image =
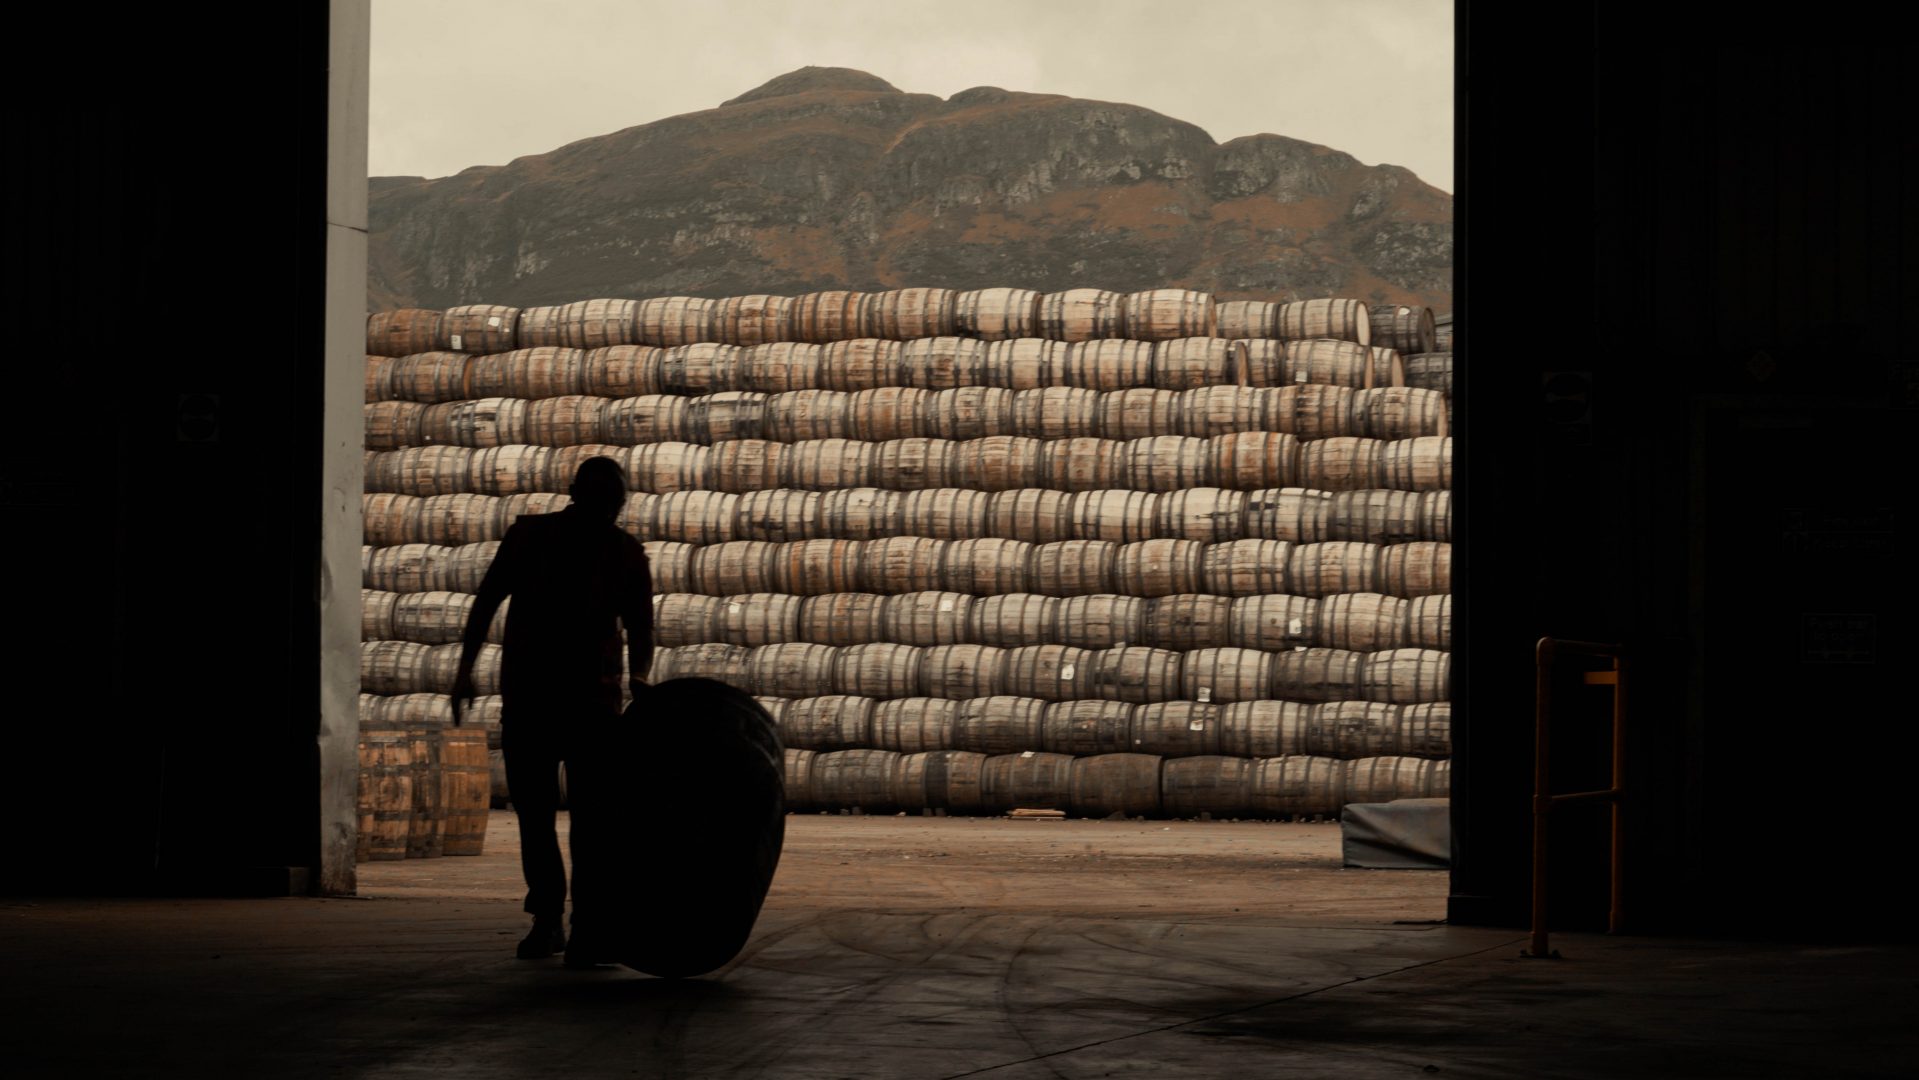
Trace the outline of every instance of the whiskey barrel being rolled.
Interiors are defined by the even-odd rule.
[[[608,726],[605,748],[569,765],[576,859],[597,861],[600,875],[575,879],[575,934],[599,935],[623,964],[645,973],[671,978],[699,975],[730,962],[749,938],[779,861],[784,835],[784,753],[771,717],[748,693],[708,680],[676,678],[645,689],[617,724]],[[699,829],[662,829],[658,824],[699,807]]]

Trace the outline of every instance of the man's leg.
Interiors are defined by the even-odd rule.
[[[559,795],[558,778],[562,746],[540,726],[524,726],[509,722],[502,724],[502,746],[510,798],[514,807],[520,834],[523,875],[528,888],[524,909],[539,922],[561,926],[567,890],[565,871],[556,832],[556,815]]]

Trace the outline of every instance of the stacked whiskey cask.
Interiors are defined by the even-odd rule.
[[[1227,302],[1186,290],[1039,292],[999,289],[592,301],[526,310],[486,306],[386,313],[369,318],[363,686],[377,704],[412,695],[445,701],[472,592],[515,517],[559,509],[578,462],[601,455],[621,462],[633,491],[619,523],[646,543],[656,580],[654,681],[688,675],[720,679],[758,694],[780,722],[794,808],[987,812],[1034,806],[1085,814],[1268,816],[1335,813],[1346,802],[1446,793],[1450,733],[1450,442],[1444,393],[1411,384],[1404,354],[1381,338],[1430,351],[1431,312],[1378,322],[1359,301]],[[477,679],[492,691],[498,646],[487,647]]]

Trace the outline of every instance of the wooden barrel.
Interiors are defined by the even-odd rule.
[[[717,601],[711,616],[711,639],[752,648],[801,640],[799,629],[800,613],[804,598],[787,594],[763,593],[733,594]]]
[[[480,395],[471,389],[470,374],[478,358],[454,352],[434,351],[386,359],[384,386],[378,400],[392,399],[432,404],[463,400]]]
[[[1237,647],[1277,652],[1305,647],[1317,643],[1321,601],[1311,598],[1277,594],[1241,596],[1234,600],[1228,617],[1227,644]]]
[[[969,613],[968,640],[1001,647],[1014,647],[1051,642],[1055,616],[1063,601],[1055,597],[1035,594],[1017,593],[972,598]]]
[[[457,352],[486,354],[510,351],[516,347],[520,309],[502,305],[472,304],[452,307],[442,312],[435,348]]]
[[[1221,708],[1219,720],[1219,752],[1231,756],[1251,758],[1275,757],[1303,752],[1306,729],[1316,706],[1299,702],[1272,700],[1258,700],[1227,704]]]
[[[962,644],[970,641],[970,620],[974,597],[965,593],[944,591],[926,591],[897,594],[885,597],[882,605],[881,626],[883,640],[926,647]]]
[[[760,492],[779,486],[783,473],[783,453],[789,445],[761,439],[737,439],[724,441],[710,447],[706,459],[707,468],[704,487],[711,490],[739,493]]]
[[[1448,794],[1449,787],[1444,777],[1446,762],[1410,756],[1388,755],[1356,759],[1350,762],[1345,787],[1345,801],[1349,803],[1378,803],[1410,798],[1435,798]]]
[[[1128,440],[1164,434],[1177,434],[1186,429],[1184,412],[1188,406],[1181,392],[1148,387],[1103,392],[1099,402],[1099,432],[1106,439]]]
[[[1010,426],[1013,434],[1046,440],[1097,436],[1100,430],[1100,392],[1066,385],[1013,391]]]
[[[862,542],[860,576],[860,588],[869,593],[891,594],[942,590],[944,551],[951,541],[919,535],[903,535]]]
[[[568,496],[549,493],[529,492],[495,498],[477,495],[433,496],[422,501],[419,520],[421,540],[456,547],[499,539],[520,515],[556,512],[571,501]]]
[[[1248,785],[1250,812],[1256,816],[1275,817],[1287,816],[1296,817],[1335,815],[1346,802],[1347,763],[1338,759],[1296,754],[1253,760]]]
[[[710,299],[675,296],[654,298],[639,302],[634,323],[638,343],[664,348],[717,340],[713,328],[713,309],[716,303]]]
[[[818,754],[812,763],[811,792],[814,803],[822,809],[857,809],[867,813],[890,813],[897,809],[898,801],[894,793],[894,776],[901,755],[890,751],[863,749],[849,749]]]
[[[731,346],[753,346],[773,342],[786,342],[793,338],[793,301],[790,297],[754,294],[726,298],[716,301],[711,310],[712,332],[717,341]]]
[[[1070,756],[1033,751],[1019,753],[989,756],[984,764],[981,783],[983,808],[990,813],[1004,813],[1017,809],[1067,809],[1070,805],[1071,768],[1075,759]]]
[[[477,856],[483,853],[490,806],[491,782],[486,731],[471,727],[440,729],[440,794],[443,806],[441,825],[441,853],[447,856]]]
[[[1416,596],[1407,602],[1399,642],[1400,646],[1450,651],[1452,646],[1451,623],[1451,594]]]
[[[671,395],[642,395],[610,401],[603,416],[603,441],[612,445],[633,446],[672,441],[677,442],[698,441],[688,438],[687,425],[688,399]]]
[[[525,421],[526,440],[533,445],[556,447],[603,443],[605,413],[608,399],[579,395],[570,395],[527,402]]]
[[[695,554],[699,550],[695,546],[676,542],[656,541],[643,544],[652,572],[654,590],[662,592],[681,592],[698,591],[694,565]]]
[[[1064,361],[1067,347],[1060,342],[1034,336],[988,342],[983,369],[983,381],[986,386],[1014,391],[1065,385]]]
[[[588,352],[576,348],[547,346],[467,358],[469,366],[465,380],[467,393],[462,397],[503,397],[529,400],[585,393]]]
[[[1241,385],[1262,388],[1278,387],[1287,383],[1287,345],[1281,341],[1268,339],[1234,341],[1238,377],[1235,381]]]
[[[873,698],[858,698],[844,694],[821,694],[821,696],[801,696],[787,702],[787,708],[779,716],[779,741],[782,745],[820,752],[835,750],[856,750],[873,746]],[[807,645],[808,650],[826,650],[827,668],[831,668],[833,649],[823,645]],[[799,675],[790,674],[767,685],[793,685]],[[753,683],[761,683],[757,676]],[[815,690],[822,683],[814,683]]]
[[[371,493],[362,495],[362,521],[364,542],[379,548],[418,542],[421,532],[419,521],[421,499],[414,496],[386,493]]]
[[[1157,387],[1170,390],[1184,390],[1219,384],[1238,384],[1244,382],[1238,364],[1238,351],[1232,342],[1220,337],[1184,337],[1156,342],[1153,354],[1153,384]]]
[[[489,447],[528,442],[527,419],[529,403],[520,399],[490,397],[428,406],[420,415],[420,440],[429,444],[450,444],[474,447]]]
[[[1217,435],[1203,441],[1206,447],[1208,483],[1224,488],[1248,491],[1299,485],[1298,463],[1301,444],[1295,436],[1278,432],[1248,431]]]
[[[1450,757],[1453,751],[1452,730],[1452,706],[1450,702],[1432,702],[1392,706],[1399,711],[1398,727],[1401,734],[1401,749],[1396,752],[1412,756],[1434,758]]]
[[[1316,647],[1275,653],[1272,696],[1289,700],[1315,702],[1362,699],[1362,676],[1366,654],[1347,650]]]
[[[685,441],[713,445],[732,440],[773,438],[767,423],[768,395],[745,391],[720,391],[692,398],[687,402],[683,424]]]
[[[675,648],[670,651],[670,671],[665,673],[655,672],[650,680],[656,684],[670,678],[702,678],[715,680],[739,689],[751,691],[755,685],[752,669],[754,650],[730,644],[710,642],[696,645]]]
[[[1126,461],[1126,487],[1147,492],[1175,492],[1189,487],[1212,486],[1213,476],[1210,445],[1207,440],[1189,436],[1163,435],[1130,440],[1122,444]]]
[[[1410,704],[1447,701],[1451,699],[1451,653],[1437,650],[1413,648],[1397,648],[1365,654],[1360,677],[1360,693],[1353,696],[1364,700],[1397,704]]]
[[[1370,351],[1372,358],[1372,386],[1398,387],[1407,385],[1405,375],[1405,368],[1402,355],[1394,349],[1371,346]]]
[[[788,641],[759,646],[750,650],[747,673],[755,693],[798,699],[788,709],[787,724],[799,727],[812,723],[820,713],[822,699],[811,696],[831,687],[838,650],[829,645],[806,642]],[[824,742],[816,737],[787,739],[788,744],[814,750],[826,750],[868,745],[864,726],[855,729],[847,742]],[[872,705],[863,698],[850,699],[864,703],[868,715]]]
[[[1352,299],[1324,298],[1280,304],[1275,314],[1274,336],[1288,342],[1306,339],[1335,339],[1349,341],[1363,346],[1372,344],[1372,323],[1367,305],[1363,301]]]
[[[1184,698],[1204,703],[1253,700],[1271,697],[1276,655],[1265,651],[1235,647],[1200,648],[1186,653],[1181,662],[1181,690]]]
[[[1005,692],[1003,673],[1005,654],[999,647],[971,644],[952,644],[925,647],[921,656],[921,680],[920,693],[927,697],[960,700],[995,696]]]
[[[628,449],[626,473],[630,491],[660,494],[678,491],[702,489],[705,485],[711,448],[697,444],[675,441],[634,446]]]
[[[903,347],[900,342],[875,338],[855,338],[836,342],[823,346],[819,368],[819,386],[826,389],[849,392],[907,385],[903,378]]]
[[[1371,332],[1370,344],[1404,353],[1429,353],[1437,350],[1435,318],[1431,308],[1421,305],[1389,304],[1375,306],[1369,309]]]
[[[367,470],[366,491],[389,490],[421,497],[468,493],[470,485],[470,466],[476,452],[472,448],[451,446],[412,447],[384,453]]]
[[[452,723],[451,697],[442,694],[422,692],[387,696],[362,694],[360,712],[361,728],[367,730],[381,729],[396,730],[417,727],[446,727]],[[476,722],[469,711],[468,722]]]
[[[384,357],[369,355],[365,357],[365,377],[363,387],[363,403],[370,403],[397,397],[390,387],[389,378],[391,368],[402,358]]]
[[[1156,535],[1157,509],[1161,496],[1151,491],[1109,490],[1079,492],[1074,495],[1072,505],[1072,526],[1075,539],[1112,541],[1123,544],[1149,539]]]
[[[1294,545],[1288,569],[1289,591],[1300,596],[1323,597],[1339,593],[1378,591],[1380,546],[1363,542],[1326,541]]]
[[[1158,495],[1156,507],[1154,532],[1156,536],[1193,540],[1209,543],[1232,541],[1246,536],[1247,495],[1243,492],[1212,487],[1191,487]]]
[[[876,445],[873,451],[873,480],[890,489],[908,491],[946,487],[958,479],[958,471],[953,459],[954,445],[950,439],[916,437],[887,440]]]
[[[813,765],[818,756],[817,752],[786,747],[783,750],[783,785],[786,805],[789,810],[818,810],[818,804],[812,793]]]
[[[1263,301],[1221,301],[1216,304],[1216,335],[1228,339],[1273,339],[1279,336],[1277,322],[1279,304]]]
[[[1033,545],[1028,553],[1027,566],[1030,591],[1048,596],[1069,597],[1126,591],[1118,588],[1117,560],[1123,548],[1112,540],[1065,540]]]
[[[979,595],[1028,592],[1030,583],[1029,562],[1034,546],[1027,542],[997,537],[977,537],[954,540],[942,553],[940,577],[944,590]]]
[[[1065,385],[1103,392],[1154,386],[1154,345],[1149,342],[1115,339],[1079,342],[1068,345],[1061,365]]]
[[[1087,593],[1060,598],[1054,612],[1054,620],[1043,641],[1089,649],[1107,649],[1129,644],[1142,644],[1147,636],[1146,622],[1149,601],[1143,598],[1105,593]]]
[[[1354,416],[1355,402],[1360,394],[1377,394],[1383,391],[1356,391],[1349,387],[1309,383],[1297,383],[1256,391],[1262,413],[1254,429],[1285,432],[1306,440],[1358,434],[1372,435],[1371,431],[1359,431]]]
[[[1224,647],[1229,644],[1232,601],[1229,597],[1203,594],[1182,594],[1145,600],[1140,644],[1179,651]]]
[[[403,594],[363,588],[361,592],[361,641],[396,639],[392,622],[392,613],[395,604]]]
[[[868,309],[876,298],[872,294],[841,290],[831,290],[804,294],[794,298],[792,306],[792,330],[798,341],[822,344],[861,337]]]
[[[1348,387],[1356,390],[1375,386],[1396,385],[1391,367],[1375,369],[1375,350],[1350,341],[1331,339],[1310,339],[1288,343],[1285,349],[1285,362],[1282,380],[1288,384],[1321,384]]]
[[[901,493],[873,487],[846,487],[821,493],[819,497],[816,526],[820,535],[845,539],[877,539],[901,534],[905,496]]]
[[[1038,312],[1039,335],[1056,342],[1082,342],[1123,337],[1122,309],[1124,294],[1098,289],[1080,288],[1045,294],[1041,297]]]
[[[1090,650],[1055,644],[1018,646],[1005,651],[1003,671],[1004,686],[1009,694],[1046,701],[1059,701],[1094,697],[1092,690],[1094,661],[1098,654]],[[1036,748],[1039,743],[1035,742],[1024,748]]]
[[[988,508],[988,531],[992,535],[1039,544],[1052,543],[1070,538],[1072,534],[1072,493],[1037,487],[1023,487],[1016,490],[1001,490],[992,495]]]
[[[876,702],[872,717],[871,746],[904,754],[916,754],[950,749],[953,744],[953,730],[961,705],[959,701],[939,698],[913,697]],[[920,807],[902,805],[909,810]]]
[[[736,541],[706,546],[685,545],[686,573],[692,591],[718,596],[750,594],[775,591],[789,592],[780,588],[783,545],[765,541]],[[647,547],[654,570],[656,588],[660,587],[661,566],[659,558],[651,556],[656,547],[649,543]]]
[[[1446,434],[1447,404],[1445,396],[1437,392],[1410,387],[1387,387],[1353,392],[1350,412],[1352,433],[1373,438],[1393,440]]]
[[[957,291],[943,288],[902,288],[871,294],[862,326],[862,336],[902,341],[955,335],[958,331],[957,316]]]
[[[1393,755],[1441,757],[1451,754],[1450,705],[1399,705],[1362,701],[1325,702],[1312,707],[1311,718],[1306,728],[1306,753],[1329,757],[1360,758]],[[1434,713],[1435,708],[1445,709],[1445,713]]]
[[[960,292],[956,297],[956,326],[960,334],[988,341],[1040,337],[1039,312],[1041,294],[1027,289],[999,287]]]
[[[1128,487],[1126,443],[1118,440],[1087,437],[1069,437],[1045,442],[1042,480],[1047,488],[1071,492],[1084,492]]]
[[[1042,720],[1041,748],[1049,752],[1081,756],[1126,753],[1133,749],[1132,720],[1136,706],[1125,702],[1079,699],[1048,704]]]
[[[1249,386],[1227,385],[1209,385],[1178,392],[1177,418],[1179,430],[1188,435],[1204,438],[1266,429],[1265,414],[1268,395],[1278,392]]]
[[[440,348],[440,330],[443,318],[443,312],[423,309],[401,309],[370,314],[366,323],[366,354],[383,356],[402,356],[433,351]]]
[[[781,484],[786,487],[830,492],[843,488],[866,487],[876,484],[882,477],[878,468],[880,444],[846,439],[833,438],[787,443],[781,457],[782,469]]]
[[[1253,813],[1252,777],[1253,762],[1243,758],[1211,755],[1165,759],[1161,771],[1161,799],[1163,812],[1170,817],[1190,817],[1237,818]]]
[[[1111,753],[1098,756],[1074,759],[1070,769],[1069,807],[1072,813],[1084,817],[1152,817],[1161,815],[1160,783],[1162,759],[1154,755],[1135,753]]]
[[[862,583],[862,542],[854,540],[826,539],[808,539],[782,544],[777,565],[776,590],[792,595],[811,596],[859,591]]]
[[[851,437],[875,442],[931,436],[929,401],[934,392],[911,387],[889,386],[855,392],[849,395],[847,409]]]
[[[991,507],[992,494],[968,489],[941,487],[906,492],[901,499],[901,529],[904,534],[953,540],[988,536],[988,513]]]
[[[991,492],[1037,487],[1043,477],[1044,445],[1039,439],[1002,435],[966,439],[952,446],[948,469],[958,486]]]
[[[613,399],[664,393],[663,368],[664,351],[648,345],[619,345],[584,351],[580,392]]]
[[[697,490],[636,497],[651,501],[650,511],[642,524],[642,540],[669,540],[700,545],[717,544],[742,539],[737,530],[737,511],[741,496],[732,493]]]
[[[854,436],[851,414],[853,395],[840,391],[818,390],[797,390],[768,396],[764,410],[765,438],[791,443],[809,440],[842,439]]]
[[[687,593],[655,594],[653,617],[654,640],[656,645],[669,647],[702,643],[721,639],[714,630],[713,615],[720,602],[719,598]]]
[[[362,642],[360,653],[360,683],[362,692],[386,695],[426,692],[428,681],[429,646],[411,642],[389,640]]]
[[[1209,544],[1202,553],[1202,580],[1204,591],[1223,597],[1246,597],[1288,592],[1286,578],[1292,544],[1288,541],[1265,539],[1236,539]]]
[[[1117,552],[1114,570],[1115,591],[1128,595],[1149,597],[1202,592],[1204,543],[1182,539],[1152,539],[1122,545]]]
[[[1429,518],[1423,513],[1425,501],[1422,493],[1381,489],[1338,492],[1328,503],[1325,533],[1327,539],[1389,545],[1428,538]]]
[[[446,588],[446,563],[451,553],[446,546],[419,543],[379,546],[373,551],[364,576],[365,582],[369,587],[397,593],[410,593]]]
[[[570,490],[582,463],[596,457],[606,457],[615,462],[624,474],[628,469],[631,448],[599,443],[587,442],[552,448],[545,460],[545,474],[542,478],[542,489],[550,491]]]
[[[1453,385],[1453,355],[1450,351],[1404,354],[1402,359],[1405,375],[1405,385],[1438,392],[1451,398]]]
[[[901,354],[901,375],[906,385],[932,390],[969,386],[986,385],[985,368],[987,343],[970,337],[944,335],[905,342]]]
[[[1380,488],[1381,456],[1386,443],[1375,439],[1346,436],[1311,440],[1302,444],[1299,461],[1300,483],[1307,488],[1334,492]]]
[[[871,592],[843,592],[807,597],[802,600],[797,636],[800,640],[839,646],[860,644],[883,639],[884,595]]]
[[[987,755],[959,750],[937,750],[902,755],[896,767],[895,794],[903,810],[926,809],[943,809],[962,814],[977,813],[984,809],[981,792]]]
[[[1407,543],[1385,545],[1378,548],[1378,591],[1398,597],[1412,597],[1445,594],[1452,592],[1452,547],[1450,543],[1431,541],[1415,541]]]
[[[510,495],[534,493],[546,489],[553,473],[549,465],[553,452],[550,447],[510,444],[469,450],[466,490],[472,493],[502,497]]]
[[[1419,492],[1445,490],[1452,488],[1453,445],[1451,437],[1424,436],[1382,443],[1378,472],[1379,487]]]
[[[821,387],[822,347],[808,343],[781,341],[760,344],[744,348],[738,360],[737,376],[740,389],[775,394]]]
[[[1174,700],[1181,696],[1180,684],[1182,653],[1145,646],[1129,645],[1107,649],[1098,653],[1092,697],[1112,701],[1122,701],[1140,704]]]
[[[567,304],[560,307],[554,320],[559,340],[531,340],[526,330],[525,318],[528,314],[542,309],[526,309],[523,313],[521,336],[525,345],[555,344],[584,349],[641,343],[637,321],[641,306],[641,301],[625,299],[590,299]]]
[[[395,600],[388,613],[391,636],[398,639],[429,644],[446,644],[462,640],[474,600],[471,594],[442,591],[430,591],[410,594],[394,594]]]
[[[1220,705],[1190,701],[1169,701],[1144,704],[1135,707],[1131,726],[1133,737],[1132,749],[1136,752],[1171,757],[1221,754]]]
[[[897,389],[907,395],[920,395],[924,434],[950,439],[982,439],[988,435],[1013,435],[1013,391],[996,386],[961,386],[950,389]]]
[[[1326,647],[1364,652],[1397,648],[1401,645],[1407,601],[1395,596],[1361,592],[1327,596],[1319,601],[1319,624],[1318,643]]]
[[[835,664],[832,685],[836,693],[853,694],[880,699],[919,696],[923,651],[917,647],[887,642],[869,642],[840,648]]]
[[[737,345],[708,342],[677,346],[664,350],[659,361],[659,377],[663,393],[693,396],[731,391],[740,392],[745,390],[742,369],[746,352]]]
[[[410,401],[388,400],[369,403],[364,406],[364,449],[376,451],[390,451],[421,444],[425,441],[422,431],[422,422],[429,406]]]
[[[355,861],[384,861],[405,859],[407,851],[407,836],[412,815],[413,795],[412,743],[405,731],[376,731],[363,732],[359,739],[358,811],[359,827]]]
[[[1216,323],[1215,301],[1211,293],[1162,287],[1128,294],[1122,302],[1122,323],[1124,336],[1140,341],[1160,341],[1181,338],[1212,336]]]

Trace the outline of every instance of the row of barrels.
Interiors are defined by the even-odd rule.
[[[1410,598],[1451,593],[1451,544],[1432,540],[1382,545],[1347,540],[1305,544],[1263,539],[1208,542],[1163,538],[1126,543],[1107,540],[1074,540],[1037,543],[1001,538],[946,540],[915,536],[895,536],[872,540],[731,541],[711,544],[647,543],[655,593],[698,593],[710,596],[780,593],[802,596],[947,592],[984,596],[1030,593],[1061,598],[1111,594],[1135,597],[1211,594],[1224,597],[1278,594],[1313,598],[1345,593],[1375,593]],[[409,544],[363,549],[362,586],[384,592],[475,592],[498,546],[490,544],[445,545]]]
[[[1409,385],[1408,368],[1425,371],[1434,353],[1404,356],[1395,350],[1330,339],[1284,342],[1268,339],[1184,338],[1154,343],[1117,340],[1068,344],[1034,337],[989,342],[944,336],[903,342],[864,338],[822,346],[789,342],[752,346],[701,344],[662,349],[637,344],[589,350],[550,346],[477,356],[446,351],[366,358],[365,401],[408,400],[429,404],[488,397],[543,398],[572,395],[618,398],[654,394],[696,396],[725,391],[785,392],[806,389],[855,391],[897,386],[937,390],[980,386],[1013,390],[1067,387],[1107,391],[1133,388],[1186,389],[1221,383],[1269,387],[1299,382],[1365,388]]]
[[[707,342],[745,346],[788,341],[820,344],[859,338],[906,340],[950,335],[989,340],[1040,338],[1070,342],[1122,338],[1151,341],[1217,334],[1224,337],[1283,339],[1333,338],[1415,352],[1432,352],[1437,338],[1430,307],[1394,304],[1373,309],[1357,299],[1329,298],[1293,302],[1217,301],[1211,293],[1166,287],[1125,294],[1090,287],[1047,293],[1012,286],[960,291],[940,288],[909,288],[872,292],[828,290],[792,297],[757,294],[716,299],[676,296],[635,299],[602,298],[527,308],[482,304],[463,305],[445,310],[407,309],[370,314],[367,323],[367,352],[399,356],[436,349],[483,354],[544,345],[587,348],[634,344],[668,347]]]
[[[758,697],[775,721],[783,747],[824,752],[851,749],[878,749],[904,753],[952,749],[992,754],[1037,751],[1082,756],[1135,751],[1170,757],[1205,755],[1271,757],[1301,754],[1341,758],[1393,755],[1446,758],[1451,752],[1451,703],[1390,704],[1381,702],[1260,700],[1220,704],[1183,701],[1143,704],[1093,699],[1050,701],[1008,695],[966,700],[923,697],[880,699],[842,694],[799,698]],[[386,697],[362,694],[362,728],[445,728],[451,721],[450,697],[417,693]],[[463,724],[486,733],[489,747],[500,747],[498,696],[476,698],[463,717]]]
[[[1096,649],[1057,645],[1003,647],[972,644],[924,647],[877,641],[844,647],[789,641],[755,648],[716,643],[655,649],[647,679],[653,683],[679,677],[711,678],[763,697],[802,697],[829,694],[882,699],[928,697],[956,700],[1007,697],[1055,701],[1094,699],[1142,704],[1182,700],[1225,703],[1274,699],[1306,702],[1352,700],[1416,704],[1450,700],[1451,653],[1408,647],[1370,652],[1306,647],[1275,651],[1237,647],[1214,647],[1182,651],[1133,645]],[[379,695],[451,692],[463,646],[386,640],[361,643],[361,692]],[[499,693],[500,646],[484,645],[473,672],[477,694]]]
[[[1453,443],[1449,435],[1390,440],[1343,436],[1303,441],[1282,432],[1249,432],[1207,437],[1167,435],[1125,440],[990,436],[976,439],[812,440],[794,443],[742,438],[713,446],[668,441],[629,447],[601,444],[554,447],[524,445],[484,448],[444,445],[366,452],[364,491],[424,497],[451,494],[504,495],[567,491],[582,461],[608,456],[623,467],[630,491],[655,494],[698,489],[743,494],[778,489],[831,492],[872,486],[892,491],[952,487],[991,492],[1033,488],[1073,491],[1117,489],[1172,493],[1191,488],[1259,489],[1297,487],[1326,491],[1386,490],[1443,491],[1452,487]]]
[[[788,749],[785,756],[786,804],[792,810],[855,810],[869,814],[937,810],[961,814],[997,814],[1019,809],[1053,809],[1078,817],[1267,818],[1332,815],[1346,804],[1450,795],[1450,762],[1392,755],[1346,760],[1304,755],[1257,758],[1214,756],[1170,758],[1132,752],[1083,758],[1037,752],[991,755],[957,750],[906,754],[877,750],[849,750],[825,753]]]
[[[1446,434],[1446,395],[1415,387],[1362,389],[1320,384],[1294,384],[1277,387],[1210,385],[1187,390],[1136,389],[1101,391],[1067,386],[1020,390],[976,386],[945,390],[893,387],[857,391],[801,390],[778,393],[723,391],[701,397],[646,395],[618,398],[572,395],[539,399],[492,397],[434,404],[394,400],[367,403],[364,407],[364,448],[379,451],[440,444],[481,448],[522,444],[558,447],[593,444],[627,446],[676,441],[712,445],[742,438],[786,443],[839,438],[872,442],[919,438],[964,440],[995,436],[1023,436],[1040,439],[1097,438],[1125,440],[1164,435],[1209,437],[1244,432],[1281,432],[1305,439],[1351,436],[1390,440]]]
[[[359,740],[357,861],[481,855],[494,787],[486,732],[478,727],[451,728],[433,719],[416,722],[377,715],[364,717]],[[377,726],[365,726],[368,718]]]
[[[1103,649],[1125,643],[1179,650],[1232,646],[1272,650],[1317,647],[1372,651],[1402,647],[1451,649],[1451,594],[1407,598],[1366,592],[1328,596],[1180,594],[1148,598],[1109,594],[1057,597],[1026,593],[979,596],[943,590],[897,594],[839,593],[808,596],[765,592],[722,597],[688,593],[655,593],[653,600],[653,642],[670,647],[715,643],[751,647],[792,642],[839,645],[887,642],[925,647],[956,645],[1016,646],[1051,644]],[[362,641],[395,640],[434,645],[461,641],[475,597],[445,590],[408,593],[362,590]],[[510,598],[493,617],[487,640],[501,644]]]

